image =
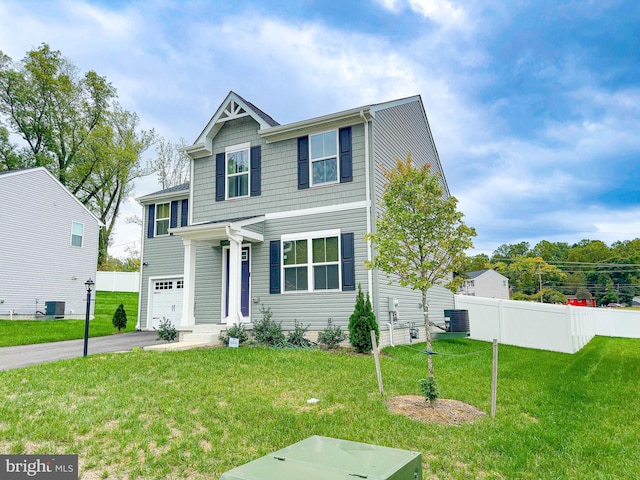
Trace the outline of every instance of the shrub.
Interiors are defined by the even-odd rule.
[[[257,343],[270,346],[283,345],[285,342],[285,336],[282,331],[281,324],[272,320],[272,313],[270,308],[263,305],[260,311],[264,318],[255,322],[253,330],[253,334]]]
[[[159,327],[156,330],[155,326],[154,328],[157,332],[157,338],[165,340],[168,342],[174,341],[177,336],[177,331],[169,319],[163,317],[163,319],[160,323]]]
[[[329,317],[327,327],[323,331],[318,334],[318,343],[325,345],[329,349],[335,349],[340,343],[346,339],[346,334],[342,331],[340,326],[336,326],[332,325],[332,319]]]
[[[249,339],[248,335],[245,330],[243,324],[234,324],[224,332],[219,335],[219,339],[226,345],[228,346],[230,338],[238,338],[240,345]]]
[[[350,317],[349,324],[349,336],[350,342],[357,352],[361,353],[370,352],[372,348],[371,336],[370,331],[374,329],[377,342],[379,339],[379,332],[377,322],[370,300],[369,294],[367,291],[366,300],[362,292],[360,284],[358,290],[354,312]]]
[[[120,333],[122,329],[125,329],[127,324],[127,317],[124,306],[122,302],[117,308],[112,319],[112,323],[114,327],[118,329],[118,333]]]
[[[420,379],[419,382],[422,392],[425,398],[425,400],[429,402],[431,406],[435,406],[439,393],[436,381],[432,378],[425,379]]]
[[[308,330],[309,326],[305,327],[300,323],[296,320],[294,330],[289,332],[287,338],[287,342],[292,345],[298,347],[308,347],[312,345],[311,341],[305,338],[305,335]]]

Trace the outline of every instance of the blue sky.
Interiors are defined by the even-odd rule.
[[[113,83],[125,108],[137,112],[144,128],[153,128],[168,140],[193,142],[230,89],[235,91],[283,124],[359,106],[418,94],[422,96],[451,192],[457,197],[466,222],[479,231],[471,254],[490,253],[501,244],[528,241],[532,246],[542,239],[574,243],[586,238],[610,242],[640,237],[640,1],[458,1],[454,0],[270,1],[57,1],[0,0],[0,50],[17,60],[44,42],[59,50],[83,71],[93,69]],[[119,222],[112,253],[122,256],[126,245],[139,244],[140,232],[134,225]],[[153,177],[137,182],[137,196],[159,189]],[[140,213],[140,208],[133,198],[126,203],[124,216]]]

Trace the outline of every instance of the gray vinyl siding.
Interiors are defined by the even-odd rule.
[[[363,239],[366,229],[365,208],[344,212],[323,213],[318,215],[269,220],[264,223],[264,242],[251,244],[251,298],[256,300],[250,303],[250,313],[252,322],[262,318],[260,311],[262,306],[271,308],[274,320],[281,323],[284,330],[292,329],[296,319],[305,325],[311,325],[311,330],[324,329],[328,318],[332,318],[336,325],[348,326],[348,318],[353,311],[356,295],[356,291],[334,292],[305,292],[269,294],[269,245],[271,240],[280,240],[282,235],[333,229],[340,229],[341,233],[354,232],[356,280],[366,291],[367,279],[367,271],[364,265],[366,258],[366,244]],[[197,252],[196,283],[196,324],[221,323],[223,294],[222,281],[222,247],[201,246]]]
[[[385,178],[382,170],[394,168],[397,159],[406,160],[407,154],[411,154],[414,165],[431,164],[432,170],[442,175],[442,184],[448,196],[448,190],[438,155],[421,103],[417,101],[402,103],[376,111],[373,122],[373,178],[374,188],[372,194],[376,212],[380,211],[380,203],[384,189]],[[388,277],[380,271],[374,271],[374,310],[383,329],[389,328],[385,325],[391,319],[388,304],[388,297],[396,297],[399,302],[398,310],[400,323],[416,322],[417,326],[423,324],[423,314],[421,306],[421,294],[417,291],[413,291],[408,287],[401,287],[395,277]],[[448,302],[441,293],[432,295],[437,299],[438,305]],[[390,286],[389,278],[393,280]]]
[[[259,285],[259,290],[254,290],[264,305],[271,308],[274,320],[281,321],[284,329],[293,329],[295,320],[310,326],[310,330],[321,330],[326,327],[328,318],[332,318],[335,325],[347,327],[349,317],[353,312],[357,291],[331,292],[304,292],[269,294],[269,271],[268,254],[269,240],[279,240],[281,235],[289,233],[309,232],[330,229],[340,229],[341,233],[354,232],[355,275],[356,285],[361,284],[366,291],[367,281],[367,271],[364,265],[367,257],[364,236],[366,232],[366,218],[365,209],[342,212],[336,212],[312,216],[300,217],[267,222],[265,226],[265,241],[261,248],[264,252],[264,261],[260,262],[254,277],[255,284]],[[261,318],[258,308],[253,311],[253,321]]]
[[[138,328],[143,330],[148,328],[150,278],[165,277],[171,276],[182,277],[184,272],[184,249],[182,237],[171,235],[147,238],[148,206],[143,207],[143,254],[141,272],[141,280]],[[157,203],[166,203],[172,200],[162,200]]]
[[[433,139],[420,102],[416,101],[394,106],[376,111],[373,126],[374,199],[378,206],[384,190],[385,179],[383,173],[383,168],[389,169],[394,167],[397,159],[405,160],[409,153],[415,165],[430,164],[432,172],[439,172],[442,176],[441,183],[445,189],[445,193],[448,194],[444,175]]]
[[[65,318],[84,318],[86,314],[86,292],[84,282],[90,278],[95,280],[97,265],[99,222],[68,191],[44,170],[35,169],[18,173],[6,173],[0,176],[0,316],[8,318],[10,308],[17,315],[33,316],[37,310],[45,311],[45,301],[65,301]],[[74,221],[84,224],[82,247],[71,246],[72,225]]]
[[[194,223],[288,211],[313,207],[320,207],[365,200],[364,124],[354,124],[352,128],[353,182],[317,186],[302,190],[298,190],[297,157],[297,138],[271,143],[267,143],[257,135],[258,123],[249,117],[239,119],[226,122],[213,140],[213,155],[194,160],[194,186],[193,219]],[[261,195],[215,202],[215,157],[217,153],[225,152],[225,147],[250,142],[252,147],[261,145]]]

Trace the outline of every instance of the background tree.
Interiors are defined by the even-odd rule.
[[[161,137],[156,145],[156,159],[151,162],[151,168],[157,172],[158,180],[162,187],[164,189],[179,185],[189,181],[190,171],[190,157],[180,150],[186,143],[184,139],[180,139],[180,144],[174,144]]]
[[[43,44],[38,49],[29,51],[20,64],[14,64],[9,57],[0,53],[0,111],[10,132],[19,135],[28,147],[24,160],[27,166],[45,166],[75,195],[85,184],[87,167],[82,164],[92,161],[80,155],[81,150],[103,118],[116,94],[115,88],[102,77],[91,71],[80,77],[77,68],[62,56],[59,51],[51,50],[47,44]]]
[[[116,220],[119,214],[122,202],[133,192],[134,180],[150,173],[149,168],[143,166],[141,158],[143,154],[156,138],[153,131],[138,130],[139,120],[137,115],[117,107],[109,113],[99,127],[95,129],[87,145],[86,157],[93,157],[94,161],[86,164],[91,166],[91,170],[88,174],[83,188],[78,194],[81,200],[91,208],[105,225],[100,231],[98,264],[102,265],[106,258]]]
[[[477,233],[462,222],[463,214],[457,211],[457,199],[452,196],[446,196],[442,186],[440,175],[431,171],[430,165],[414,166],[409,155],[405,161],[397,160],[395,168],[384,171],[386,182],[381,201],[382,211],[375,225],[376,232],[367,234],[367,239],[371,240],[377,250],[375,258],[366,266],[380,269],[388,275],[397,277],[401,285],[410,287],[421,292],[424,319],[427,341],[427,350],[431,350],[431,331],[427,308],[427,291],[435,285],[449,282],[448,286],[455,289],[452,280],[452,272],[460,267],[464,251],[472,247],[472,239]],[[427,355],[428,361],[429,379],[434,380],[432,355]]]

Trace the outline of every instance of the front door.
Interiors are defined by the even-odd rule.
[[[250,248],[248,246],[242,247],[241,254],[241,290],[240,294],[241,306],[241,314],[248,320],[250,313],[249,309],[250,301]],[[226,319],[229,315],[229,256],[230,252],[227,247],[224,251],[225,285],[225,298],[224,315]]]

